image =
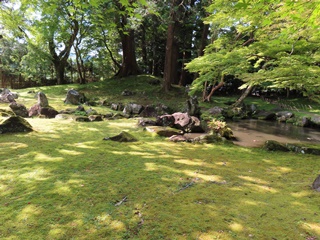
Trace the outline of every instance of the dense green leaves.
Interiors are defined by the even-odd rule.
[[[320,90],[319,46],[320,42],[319,13],[320,5],[319,1],[276,1],[227,1],[217,0],[207,9],[210,15],[206,20],[218,33],[213,43],[208,46],[204,57],[192,61],[186,66],[190,71],[199,73],[199,77],[193,84],[195,90],[202,87],[204,81],[218,82],[220,74],[230,74],[237,75],[245,81],[245,85],[263,85],[275,88],[297,89],[314,98]]]

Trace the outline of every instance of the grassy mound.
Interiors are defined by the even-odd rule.
[[[250,149],[229,145],[174,143],[167,141],[163,138],[151,135],[136,126],[137,119],[116,120],[97,122],[75,122],[71,120],[45,119],[28,119],[35,131],[25,134],[4,134],[0,136],[0,207],[1,211],[0,226],[0,239],[7,239],[228,239],[314,239],[320,235],[319,208],[319,193],[312,190],[310,185],[319,173],[319,159],[309,155],[299,155],[292,153],[279,153],[267,152],[261,149]],[[121,90],[138,83],[116,80],[84,86],[77,85],[48,87],[40,88],[48,97],[50,105],[58,110],[68,107],[62,104],[67,88],[81,89],[89,95],[112,101],[134,101],[138,95],[133,95],[131,100],[121,96]],[[177,92],[183,96],[183,90],[177,88],[175,94],[166,99],[162,96],[158,86],[140,83],[145,89],[145,102],[165,101],[178,103]],[[111,141],[103,141],[104,137],[119,134],[124,129],[136,138],[138,142],[122,143]],[[25,90],[19,90],[20,95],[19,102],[24,101],[27,106],[31,106],[36,100]],[[109,111],[106,107],[97,107],[98,112]],[[135,92],[143,92],[138,85]],[[184,104],[183,97],[179,103]]]

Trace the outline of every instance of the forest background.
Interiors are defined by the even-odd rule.
[[[172,0],[168,1],[146,0],[92,0],[88,1],[68,0],[2,0],[0,18],[0,77],[3,87],[21,88],[37,85],[50,85],[72,83],[85,83],[102,80],[115,76],[120,78],[140,74],[149,74],[163,78],[163,91],[169,92],[172,84],[186,85],[191,84],[191,94],[203,90],[203,99],[208,101],[216,90],[227,83],[231,84],[240,80],[240,89],[247,89],[246,95],[256,87],[274,89],[287,95],[293,90],[319,102],[320,44],[320,4],[317,0],[285,1],[275,0],[269,1],[223,0]],[[209,85],[213,87],[208,91],[204,91]]]

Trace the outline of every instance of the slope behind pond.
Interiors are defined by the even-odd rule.
[[[159,137],[155,137],[136,127],[137,120],[133,119],[87,123],[80,123],[67,120],[45,119],[27,119],[36,131],[26,134],[0,134],[0,209],[1,213],[0,226],[0,239],[7,239],[306,239],[320,235],[319,210],[319,193],[312,191],[310,185],[319,172],[319,160],[313,156],[284,153],[271,153],[258,149],[248,149],[237,146],[209,145],[182,143],[173,143]],[[140,141],[132,143],[120,143],[101,140],[105,137],[117,134],[122,130],[127,130]]]

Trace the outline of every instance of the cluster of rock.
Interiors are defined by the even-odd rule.
[[[216,116],[217,117],[222,116],[226,119],[231,119],[235,120],[244,119],[253,119],[266,120],[293,123],[298,126],[307,127],[320,128],[320,116],[318,115],[299,117],[294,115],[294,113],[290,111],[284,111],[281,109],[276,109],[267,111],[265,110],[259,110],[257,106],[253,104],[249,105],[244,104],[240,107],[235,107],[237,108],[229,107],[225,108],[215,107],[208,110],[207,113],[212,116]]]
[[[308,147],[300,146],[299,144],[295,144],[289,143],[283,144],[273,140],[270,140],[266,141],[263,147],[265,149],[268,151],[275,151],[290,152],[294,152],[298,153],[307,154],[320,155],[320,149],[318,148]]]

